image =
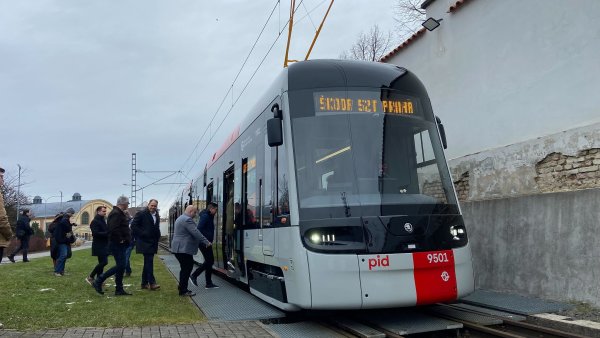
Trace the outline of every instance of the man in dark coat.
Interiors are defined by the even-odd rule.
[[[28,209],[24,209],[19,217],[18,217],[16,229],[16,236],[20,241],[20,246],[11,254],[6,257],[13,263],[15,262],[14,258],[17,253],[22,250],[23,262],[29,262],[27,255],[28,255],[29,241],[30,237],[34,234],[33,230],[30,226],[30,212]]]
[[[208,289],[218,288],[218,286],[212,282],[212,266],[214,263],[214,256],[212,248],[212,244],[214,239],[215,226],[214,225],[214,216],[217,210],[217,203],[209,203],[208,207],[201,212],[198,227],[198,229],[209,242],[210,245],[206,245],[201,242],[199,248],[204,258],[204,262],[193,272],[190,278],[192,282],[195,286],[198,286],[197,279],[200,274],[205,270],[206,283],[205,288]]]
[[[59,277],[64,276],[64,272],[66,261],[70,256],[69,253],[71,244],[75,242],[75,237],[72,230],[72,224],[70,219],[75,213],[74,208],[68,208],[60,221],[55,227],[53,233],[57,248],[58,255],[54,271],[55,276]]]
[[[109,253],[108,244],[108,227],[106,220],[107,206],[100,206],[96,208],[96,215],[90,224],[90,228],[92,232],[93,239],[92,246],[92,256],[97,256],[98,263],[94,268],[88,277],[86,277],[86,282],[91,285],[94,281],[96,277],[102,274],[104,268],[108,263],[108,257]]]
[[[158,248],[158,242],[160,238],[160,217],[157,211],[158,201],[155,199],[151,199],[148,204],[146,209],[137,213],[133,219],[131,226],[133,236],[136,240],[136,253],[144,255],[144,262],[141,280],[141,289],[158,290],[160,287],[156,282],[153,272],[153,260]]]
[[[113,208],[108,217],[107,223],[109,231],[109,249],[115,260],[116,265],[98,276],[92,284],[98,294],[103,294],[102,285],[105,280],[111,276],[115,275],[115,296],[120,296],[131,295],[131,293],[126,292],[123,287],[123,277],[126,263],[125,252],[132,238],[127,218],[124,211],[128,209],[129,203],[128,197],[124,196],[120,196],[117,201],[117,205]]]

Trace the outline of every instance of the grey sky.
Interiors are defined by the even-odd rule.
[[[137,169],[148,171],[184,170],[185,175],[175,175],[162,182],[186,182],[200,173],[207,159],[261,95],[263,90],[282,69],[287,33],[286,29],[204,154],[199,154],[209,140],[206,134],[196,151],[192,152],[208,122],[219,106],[277,1],[124,0],[120,1],[40,0],[0,0],[0,133],[2,140],[0,163],[9,176],[17,176],[17,163],[25,169],[21,179],[29,183],[21,188],[27,195],[47,198],[63,192],[65,201],[78,191],[85,199],[102,198],[114,203],[120,194],[129,195],[130,188],[122,185],[131,179],[131,152],[137,152]],[[394,0],[337,0],[334,5],[310,58],[336,58],[356,41],[359,34],[377,24],[385,31],[393,28]],[[281,7],[276,9],[259,42],[213,123],[212,133],[226,115],[288,19],[290,2],[282,0]],[[320,0],[304,0],[296,17],[290,59],[303,59],[313,35],[329,2]],[[181,187],[170,185],[154,185],[144,189],[144,198],[158,198],[164,211]],[[138,185],[145,186],[167,175],[163,173],[138,173]],[[314,9],[310,18],[305,13]]]

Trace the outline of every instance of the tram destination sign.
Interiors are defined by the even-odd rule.
[[[377,96],[378,92],[318,92],[314,94],[315,110],[318,113],[383,113],[405,115],[411,115],[415,114],[415,106],[414,99],[407,97],[401,97],[386,99],[379,99]]]

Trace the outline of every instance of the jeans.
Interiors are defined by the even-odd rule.
[[[57,273],[63,274],[64,272],[68,251],[68,244],[58,244],[57,247],[58,256],[57,261],[54,272]]]
[[[214,256],[212,246],[207,247],[201,247],[200,250],[204,258],[204,262],[193,272],[192,276],[197,277],[204,271],[206,271],[205,275],[206,279],[206,284],[208,285],[212,284],[212,267],[214,263]]]
[[[183,253],[175,253],[175,258],[179,261],[180,265],[179,284],[178,288],[179,290],[179,294],[181,295],[185,294],[188,290],[188,285],[190,274],[193,268],[194,261],[192,255]]]
[[[29,244],[29,237],[27,236],[20,239],[20,246],[9,256],[13,256],[14,257],[18,252],[22,250],[23,260],[26,261],[27,259]]]
[[[108,256],[106,255],[98,255],[97,257],[98,263],[94,268],[90,274],[89,277],[94,278],[97,276],[101,275],[103,272],[104,267],[108,264]]]
[[[142,280],[141,284],[143,285],[150,284],[156,284],[155,275],[154,277],[153,270],[153,262],[154,254],[143,254],[144,258],[144,262],[142,274]]]
[[[131,274],[132,270],[130,264],[130,259],[131,253],[133,249],[135,246],[135,242],[132,241],[126,249],[125,254],[125,260],[126,258],[125,267],[125,272],[129,274]]]
[[[109,246],[112,254],[115,260],[116,265],[111,268],[97,277],[96,282],[99,286],[109,277],[114,275],[115,279],[116,291],[124,291],[123,286],[123,277],[125,269],[126,263],[126,254],[127,244],[122,244],[110,242]]]

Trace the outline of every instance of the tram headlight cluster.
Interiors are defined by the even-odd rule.
[[[315,232],[310,235],[310,241],[315,244],[325,244],[329,243],[333,244],[335,241],[335,234],[320,234],[319,232]]]
[[[455,225],[450,227],[450,234],[452,235],[452,239],[456,241],[460,241],[461,240],[465,237],[466,231],[464,225]]]
[[[319,251],[321,250],[325,251],[362,250],[365,248],[363,233],[361,227],[351,226],[333,226],[329,227],[317,227],[305,230],[303,238],[305,245],[309,248]]]

